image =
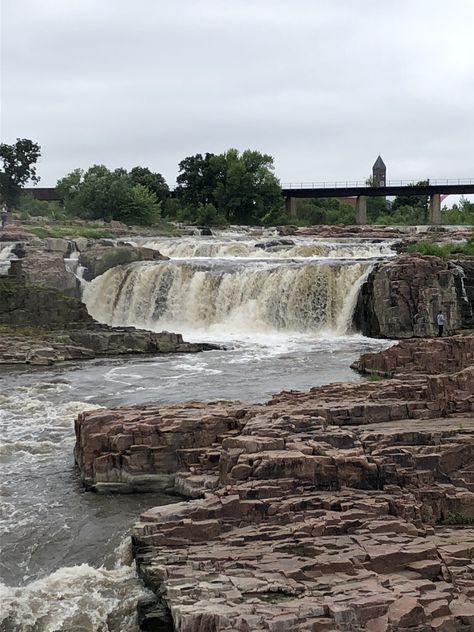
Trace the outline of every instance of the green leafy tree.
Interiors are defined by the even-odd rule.
[[[463,225],[474,225],[474,203],[471,202],[466,198],[462,196],[458,203],[453,204],[450,209],[444,207],[442,213],[442,224]]]
[[[58,188],[64,195],[66,211],[70,214],[89,219],[117,220],[132,224],[151,224],[160,217],[160,207],[156,194],[145,186],[140,184],[136,184],[126,170],[122,169],[110,170],[103,165],[95,165],[84,172],[77,169],[58,182]]]
[[[351,205],[346,204],[335,198],[317,198],[313,199],[305,199],[297,206],[297,218],[310,225],[327,224],[343,224],[345,225],[354,224],[356,220],[356,211]]]
[[[152,172],[149,168],[137,166],[130,170],[130,177],[135,184],[143,185],[150,191],[155,194],[156,198],[161,202],[163,202],[169,197],[169,188],[164,178],[161,174]]]
[[[380,216],[384,216],[390,213],[390,209],[386,199],[387,198],[375,196],[374,197],[370,196],[367,199],[367,216],[370,222],[375,222]]]
[[[429,180],[421,181],[407,187],[407,194],[403,195],[397,196],[393,202],[391,209],[392,214],[395,214],[400,207],[410,207],[424,212],[426,218],[428,210],[429,199],[429,195],[410,195],[409,188],[417,186],[425,186],[429,185]]]
[[[0,172],[0,195],[2,202],[6,202],[10,206],[14,206],[18,203],[22,188],[30,180],[35,183],[39,182],[39,178],[36,174],[36,163],[41,154],[41,148],[38,144],[28,139],[18,139],[15,143],[10,145],[5,143],[0,143],[0,159],[3,163],[3,168]]]
[[[183,206],[189,210],[196,222],[198,209],[210,204],[214,206],[218,214],[224,217],[226,221],[241,224],[261,224],[263,219],[281,213],[283,203],[279,181],[274,174],[273,160],[271,156],[256,151],[246,150],[241,154],[235,149],[231,149],[223,154],[197,154],[183,160],[179,166],[180,172],[178,176],[176,193]]]

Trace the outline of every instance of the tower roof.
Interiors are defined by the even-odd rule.
[[[382,159],[380,155],[379,155],[376,160],[373,166],[373,169],[386,169],[386,166]]]

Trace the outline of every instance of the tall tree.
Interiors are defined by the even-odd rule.
[[[187,206],[197,217],[198,209],[210,204],[216,208],[217,212],[230,222],[245,224],[260,223],[267,220],[281,211],[282,201],[280,185],[273,172],[274,168],[272,157],[257,151],[246,150],[241,154],[235,149],[231,149],[223,154],[216,155],[208,153],[203,157],[200,153],[185,159],[179,164],[180,173],[177,179],[178,185],[176,192],[183,205]]]
[[[3,163],[3,168],[0,172],[0,195],[2,200],[11,206],[15,206],[19,199],[22,187],[29,181],[36,183],[41,179],[36,175],[36,163],[41,154],[41,148],[38,144],[28,139],[18,139],[15,143],[10,145],[5,143],[0,143],[0,159]]]

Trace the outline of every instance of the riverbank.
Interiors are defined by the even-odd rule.
[[[282,392],[263,405],[251,406],[234,402],[139,407],[82,413],[76,423],[76,459],[86,485],[105,490],[167,489],[197,500],[145,511],[134,531],[134,550],[141,578],[156,594],[155,606],[148,604],[144,620],[158,619],[165,630],[192,631],[206,627],[215,630],[441,630],[468,631],[471,624],[474,583],[469,552],[474,546],[474,482],[472,466],[474,455],[474,368],[472,364],[472,335],[435,341],[445,347],[436,367],[447,369],[452,347],[462,345],[467,353],[458,354],[458,371],[433,375],[416,371],[399,378],[356,384],[334,384],[311,389],[308,393]],[[398,344],[399,374],[412,365],[413,354],[403,354],[404,342]],[[417,354],[430,354],[435,350],[432,341],[417,341]]]

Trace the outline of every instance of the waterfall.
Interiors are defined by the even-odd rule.
[[[156,239],[144,241],[141,245],[153,249],[159,250],[162,254],[172,258],[227,258],[231,257],[259,259],[264,252],[265,257],[285,258],[372,259],[376,257],[391,256],[395,254],[391,248],[393,241],[386,241],[382,243],[367,242],[363,243],[350,240],[346,242],[342,240],[336,241],[311,239],[307,240],[299,238],[282,240],[269,238],[265,240],[224,240],[208,239],[184,238],[179,240],[171,239]]]
[[[371,264],[363,261],[331,262],[287,262],[283,265],[268,260],[240,262],[230,260],[188,261],[175,260],[163,262],[141,262],[111,269],[93,281],[84,291],[84,299],[91,315],[99,321],[114,325],[128,325],[157,330],[186,331],[192,330],[209,331],[257,332],[283,331],[309,333],[327,330],[341,336],[349,331],[359,287],[370,271]]]

